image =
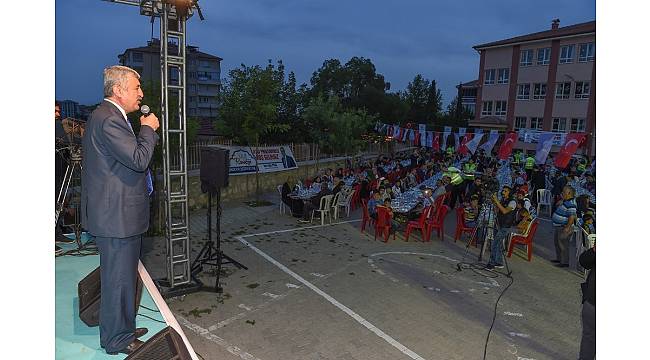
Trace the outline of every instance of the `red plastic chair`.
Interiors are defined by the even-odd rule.
[[[425,221],[430,215],[432,208],[430,205],[422,210],[422,212],[418,220],[413,220],[408,222],[405,234],[405,241],[408,241],[411,232],[415,229],[420,229],[422,234],[422,238],[424,242],[426,233],[425,232]]]
[[[377,236],[384,236],[384,242],[388,242],[390,234],[391,226],[391,218],[392,218],[388,209],[382,206],[377,206],[377,220],[375,224],[375,241],[377,238]],[[393,233],[393,240],[395,240],[395,233]]]
[[[365,229],[367,224],[372,225],[374,221],[369,215],[368,206],[367,201],[364,199],[361,200],[362,205],[361,205],[363,212],[361,231],[363,233]]]
[[[455,210],[457,214],[456,221],[456,229],[454,237],[454,242],[460,239],[463,233],[473,234],[475,228],[466,226],[465,221],[465,208],[461,207]]]
[[[437,215],[440,210],[446,199],[446,197],[444,193],[443,195],[439,195],[434,201],[434,203],[432,209],[435,215]]]
[[[360,187],[361,187],[360,184],[358,184],[353,187],[353,188],[355,191],[352,197],[351,202],[351,210],[354,211],[356,207],[359,203],[360,195],[359,197]]]
[[[529,263],[532,257],[533,239],[537,228],[538,222],[536,218],[531,224],[527,236],[521,235],[512,235],[508,251],[507,257],[511,257],[515,244],[522,244],[527,246],[527,256]]]
[[[426,227],[425,226],[426,241],[430,241],[430,236],[433,229],[437,230],[438,237],[443,241],[444,239],[444,220],[447,213],[450,208],[446,205],[443,205],[435,216],[431,216],[425,223]]]

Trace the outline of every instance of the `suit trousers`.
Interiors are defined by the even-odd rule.
[[[100,332],[100,345],[108,352],[116,352],[125,348],[135,339],[135,317],[138,311],[135,307],[136,301],[137,269],[141,250],[142,234],[126,238],[95,237],[100,256],[101,295],[99,320]]]
[[[569,241],[573,233],[571,231],[568,236],[563,234],[564,226],[554,227],[554,242],[556,254],[556,260],[560,261],[561,264],[569,265]]]
[[[582,318],[582,334],[580,346],[579,360],[591,360],[595,359],[596,343],[596,310],[595,306],[587,301],[586,300],[583,304],[581,316]]]

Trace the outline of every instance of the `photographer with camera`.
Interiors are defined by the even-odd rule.
[[[502,197],[500,202],[496,194],[493,193],[491,199],[496,208],[497,216],[497,220],[499,228],[492,241],[490,259],[485,269],[503,268],[503,262],[502,245],[505,238],[511,230],[515,220],[515,216],[516,202],[511,194],[512,190],[509,186],[503,186],[501,193]]]

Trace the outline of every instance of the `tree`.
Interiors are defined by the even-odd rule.
[[[441,115],[442,111],[442,95],[440,89],[437,88],[437,84],[435,80],[432,80],[430,83],[427,95],[427,100],[425,108],[426,116],[426,122],[431,124],[435,123],[435,120]]]
[[[278,121],[279,94],[282,84],[280,80],[283,76],[283,66],[276,69],[270,61],[265,69],[258,66],[249,67],[243,64],[238,68],[230,71],[226,82],[220,95],[221,105],[218,111],[220,120],[217,125],[220,131],[230,137],[239,145],[254,146],[256,155],[261,142],[270,139],[276,134],[286,132],[291,126],[287,124],[283,124]],[[259,198],[259,167],[256,173],[256,203]]]
[[[406,90],[403,94],[403,98],[409,107],[409,108],[406,118],[406,122],[420,123],[427,121],[427,107],[429,96],[429,90],[430,84],[428,80],[424,78],[421,74],[417,74],[412,81],[408,83]]]

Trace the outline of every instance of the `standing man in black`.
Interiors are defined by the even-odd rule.
[[[135,136],[126,114],[138,110],[143,96],[137,72],[125,66],[113,66],[104,70],[104,100],[90,116],[83,139],[82,194],[82,224],[94,238],[99,250],[101,275],[100,344],[110,354],[124,353],[129,354],[144,343],[136,338],[148,332],[145,328],[135,329],[137,268],[141,248],[142,234],[147,231],[149,224],[149,195],[152,190],[148,186],[150,175],[147,170],[159,137],[155,132],[160,125],[155,114],[140,117],[140,132]]]
[[[580,347],[579,360],[591,360],[595,359],[596,343],[596,252],[595,244],[594,247],[584,252],[580,255],[579,261],[582,267],[590,271],[587,277],[586,282],[582,284],[583,303],[582,308],[582,334]]]

